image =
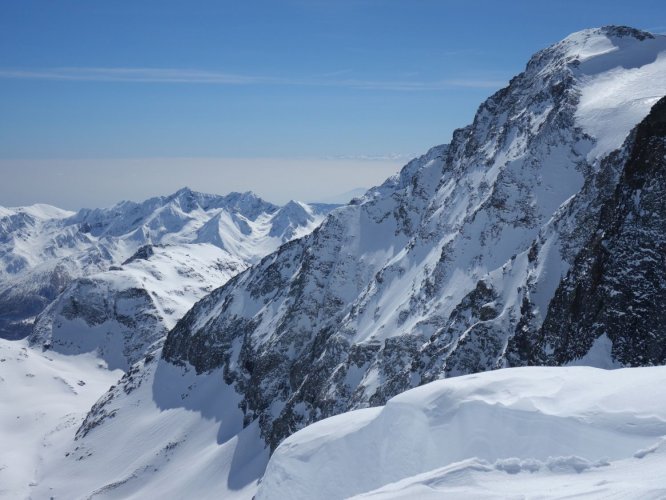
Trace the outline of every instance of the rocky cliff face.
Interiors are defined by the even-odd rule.
[[[434,148],[357,202],[333,212],[313,234],[287,244],[198,303],[170,332],[162,352],[167,362],[193,365],[199,373],[222,368],[225,380],[241,394],[246,424],[258,420],[264,439],[273,448],[288,435],[311,422],[354,408],[381,404],[395,394],[434,379],[531,362],[545,355],[555,363],[581,357],[589,350],[590,341],[563,342],[550,325],[557,321],[556,302],[567,303],[561,279],[581,266],[579,257],[590,248],[589,235],[606,215],[633,150],[624,140],[666,90],[666,39],[627,28],[609,27],[577,33],[535,55],[521,74],[481,105],[471,125],[454,133],[451,144]],[[596,321],[575,316],[580,329]],[[613,361],[634,363],[633,355]],[[656,361],[660,357],[652,353],[643,362]],[[636,237],[626,232],[626,242]]]
[[[526,346],[524,362],[532,364],[562,364],[586,357],[588,362],[603,361],[629,366],[660,365],[666,363],[666,264],[666,99],[661,99],[627,140],[624,164],[615,190],[602,206],[597,224],[589,233],[589,237],[576,257],[573,265],[558,287],[539,332],[519,331],[512,344]]]

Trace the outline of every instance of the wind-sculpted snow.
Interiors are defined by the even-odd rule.
[[[246,265],[254,263],[286,241],[311,232],[334,206],[318,206],[298,205],[309,214],[307,218],[289,217],[290,207],[282,208],[262,200],[252,193],[232,193],[226,196],[203,194],[185,188],[169,196],[152,198],[141,203],[123,202],[106,209],[83,209],[76,213],[63,211],[46,205],[0,210],[0,337],[14,338],[23,337],[30,332],[34,319],[72,280],[108,270],[110,266],[119,265],[145,245],[205,243],[214,245],[226,251],[233,266],[239,258]]]
[[[347,498],[479,498],[662,498],[666,485],[662,472],[666,462],[666,410],[662,402],[666,396],[666,366],[609,371],[585,367],[533,368],[515,368],[433,382],[394,397],[383,407],[358,410],[318,422],[288,437],[272,455],[255,498],[259,500],[285,499],[332,500]]]
[[[222,367],[226,380],[241,394],[246,424],[258,420],[267,443],[274,449],[281,440],[308,423],[351,409],[382,404],[395,394],[435,379],[532,362],[527,349],[512,340],[516,331],[534,332],[541,327],[555,292],[598,222],[601,208],[614,191],[631,147],[621,144],[659,96],[666,94],[666,38],[626,28],[611,27],[579,32],[531,57],[525,71],[481,105],[471,125],[455,132],[449,146],[440,146],[408,164],[401,173],[346,207],[337,210],[311,235],[286,245],[196,305],[170,333],[164,348],[164,358],[174,363],[191,363],[200,373]],[[527,345],[537,344],[536,336],[527,335]]]

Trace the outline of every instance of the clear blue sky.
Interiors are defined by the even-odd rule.
[[[431,146],[448,141],[454,128],[468,124],[480,102],[521,70],[532,53],[580,29],[607,24],[624,24],[655,31],[666,31],[666,3],[662,0],[545,1],[419,0],[364,0],[208,1],[1,0],[0,5],[0,159],[87,159],[178,157],[318,158],[421,153]]]

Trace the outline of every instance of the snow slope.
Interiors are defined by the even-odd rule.
[[[229,498],[250,499],[269,457],[259,437],[257,425],[243,429],[243,416],[237,405],[239,397],[232,389],[219,386],[220,373],[213,373],[206,381],[196,377],[192,369],[182,369],[159,361],[159,351],[150,355],[122,378],[121,370],[112,370],[93,354],[67,355],[47,351],[42,353],[30,348],[25,341],[0,341],[0,498],[96,498]],[[109,390],[117,411],[95,414],[100,405],[93,404]],[[150,373],[151,380],[145,381],[137,375],[138,367]],[[97,430],[90,422],[107,417],[108,422]]]
[[[94,406],[76,432],[76,438],[61,444],[58,459],[46,461],[38,468],[37,484],[33,489],[35,498],[92,498],[99,499],[200,498],[251,499],[268,460],[268,452],[261,441],[257,423],[244,428],[243,414],[238,405],[240,398],[232,388],[221,383],[223,375],[220,371],[211,372],[207,378],[197,377],[192,367],[176,367],[160,359],[158,350],[136,364]]]
[[[40,353],[30,349],[24,341],[8,341],[0,338],[0,454],[0,498],[50,498],[48,490],[42,495],[36,495],[35,490],[39,485],[40,470],[46,464],[61,460],[64,455],[63,448],[73,441],[76,430],[94,403],[123,373],[119,370],[111,370],[100,360],[93,355],[65,356],[55,353]]]
[[[573,34],[562,42],[567,55],[577,61],[575,68],[576,77],[582,81],[580,101],[576,115],[577,122],[586,132],[596,139],[596,144],[588,154],[588,158],[599,157],[621,146],[628,132],[646,116],[651,107],[666,93],[666,82],[663,77],[666,64],[666,37],[660,36],[652,38],[642,35],[639,43],[633,43],[634,37],[629,35],[629,30],[619,28],[612,37],[600,37],[594,31],[586,31]]]
[[[585,367],[531,368],[500,370],[434,382],[396,396],[382,407],[354,411],[317,422],[286,439],[272,455],[257,495],[257,500],[282,499],[339,499],[358,495],[362,498],[572,498],[662,498],[666,492],[666,406],[666,367],[637,368],[608,371]]]

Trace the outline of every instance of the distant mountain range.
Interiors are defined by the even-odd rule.
[[[43,205],[15,208],[0,208],[0,336],[7,338],[23,337],[30,332],[35,318],[72,280],[109,270],[112,266],[119,266],[142,247],[157,245],[211,245],[217,248],[216,259],[223,261],[228,269],[223,279],[211,282],[218,286],[235,273],[254,263],[287,241],[304,235],[311,231],[335,205],[317,204],[309,205],[293,201],[282,207],[267,202],[250,192],[222,196],[197,193],[185,188],[169,196],[152,198],[141,203],[123,202],[106,209],[84,209],[74,213]],[[197,253],[197,246],[190,249]]]

